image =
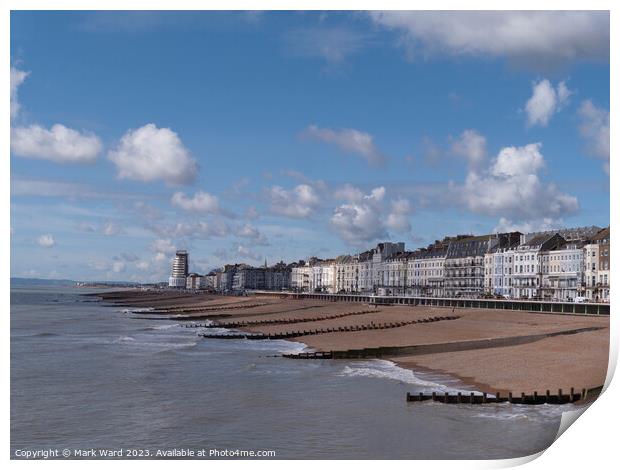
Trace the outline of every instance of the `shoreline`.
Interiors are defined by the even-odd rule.
[[[606,376],[609,346],[609,317],[578,317],[567,315],[545,315],[540,313],[467,309],[456,309],[457,320],[426,323],[425,318],[444,315],[451,309],[431,307],[383,306],[365,313],[335,318],[335,314],[365,310],[368,306],[360,303],[293,300],[272,298],[257,303],[255,296],[242,297],[166,292],[165,294],[124,291],[93,294],[106,302],[129,309],[149,307],[154,308],[162,319],[190,322],[199,318],[211,317],[214,324],[230,322],[258,321],[262,323],[233,328],[246,333],[279,334],[285,332],[305,332],[306,336],[289,337],[285,340],[298,343],[314,351],[362,350],[366,348],[398,348],[435,343],[440,352],[380,356],[375,359],[387,360],[402,369],[448,377],[477,391],[489,393],[526,393],[586,388],[591,389],[603,384]],[[465,341],[476,342],[493,339],[501,343],[510,337],[521,338],[529,335],[542,337],[530,342],[453,351],[441,351],[442,344],[449,350],[451,344]],[[343,330],[324,333],[326,326]],[[181,314],[173,311],[187,309],[193,313]],[[217,310],[209,311],[210,305],[220,304]],[[392,325],[377,329],[377,323]],[[404,326],[404,321],[419,320]],[[373,357],[360,357],[359,360],[369,360]],[[247,308],[238,304],[248,302]]]

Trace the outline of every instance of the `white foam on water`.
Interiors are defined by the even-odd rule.
[[[373,359],[371,360],[354,362],[346,366],[337,374],[341,376],[360,377],[370,377],[393,380],[418,386],[430,388],[437,391],[453,391],[454,389],[442,384],[422,379],[411,370],[400,367],[393,362],[379,359]]]
[[[154,310],[152,307],[145,307],[143,308],[127,308],[120,310],[120,312],[125,314],[136,313],[150,312]]]
[[[135,338],[134,338],[130,336],[122,336],[112,341],[113,344],[123,343],[135,341]]]
[[[258,351],[263,351],[276,352],[282,354],[295,354],[304,351],[307,347],[305,344],[283,340],[256,340],[240,339],[238,340],[227,340],[230,341],[235,341],[235,345],[241,349],[246,349]]]
[[[551,404],[531,405],[523,405],[517,404],[503,403],[501,404],[475,405],[477,410],[474,416],[478,418],[488,419],[517,420],[549,421],[549,419],[560,419],[563,412],[576,410],[578,407],[572,404],[556,405]]]
[[[177,323],[173,324],[166,324],[149,327],[150,330],[166,330],[172,328],[178,327],[180,325]]]

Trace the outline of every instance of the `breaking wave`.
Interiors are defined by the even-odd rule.
[[[371,359],[373,360],[354,362],[345,366],[338,375],[342,376],[357,377],[369,377],[393,380],[418,386],[424,388],[431,388],[435,391],[447,392],[458,391],[455,388],[442,384],[424,379],[411,370],[403,368],[390,361],[378,359]]]

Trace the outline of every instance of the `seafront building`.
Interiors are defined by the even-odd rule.
[[[582,227],[575,228],[525,234],[518,232],[499,233],[483,235],[457,235],[438,240],[424,248],[407,251],[403,242],[384,242],[369,250],[354,254],[341,255],[333,259],[321,259],[314,257],[288,264],[280,262],[272,266],[255,267],[245,264],[229,264],[204,276],[195,273],[187,274],[188,252],[179,251],[173,262],[169,286],[195,290],[204,289],[226,293],[234,293],[257,290],[423,297],[474,298],[486,297],[559,301],[570,301],[583,298],[592,301],[609,301],[610,283],[610,228]]]
[[[173,260],[171,270],[171,274],[169,278],[169,287],[176,288],[186,288],[189,266],[189,256],[186,250],[181,250],[176,252],[175,258]]]

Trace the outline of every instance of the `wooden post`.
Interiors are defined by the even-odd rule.
[[[569,402],[571,402],[571,404],[574,400],[574,389],[575,388],[571,387],[569,397]]]
[[[407,392],[406,396],[406,400],[407,402],[411,401],[411,396],[410,392]]]
[[[432,394],[432,400],[435,401],[436,401],[436,392],[433,391]]]
[[[487,402],[487,394],[485,391],[482,396],[482,402],[485,403]]]
[[[461,392],[458,392],[457,395],[457,403],[459,403],[460,405],[461,401]]]
[[[472,392],[470,392],[470,404],[473,404],[474,402],[474,393]]]
[[[448,392],[445,392],[444,397],[444,401],[445,399],[444,403],[448,403],[449,399],[448,401],[448,396],[449,396]]]
[[[421,392],[419,392],[419,401],[423,401],[423,393]]]
[[[581,400],[585,400],[587,394],[587,390],[588,389],[584,388],[582,390]]]
[[[550,390],[547,389],[546,392],[546,403],[549,403],[550,399]]]
[[[496,401],[499,402],[500,402],[500,393],[498,390],[496,393]],[[509,398],[510,400],[510,395]]]
[[[563,400],[562,399],[562,389],[559,389],[558,392],[558,403],[561,404]]]
[[[534,404],[536,404],[538,399],[537,391],[534,391],[533,394]]]

